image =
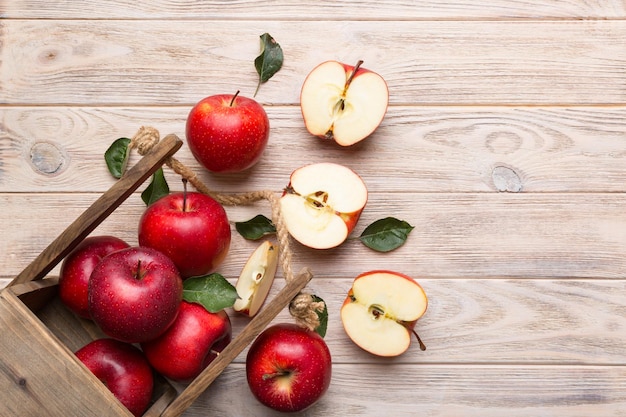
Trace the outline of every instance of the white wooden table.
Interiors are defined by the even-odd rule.
[[[185,117],[194,103],[207,95],[237,91],[251,97],[258,81],[253,61],[259,52],[259,36],[268,31],[281,45],[286,56],[283,68],[255,96],[266,107],[272,126],[270,144],[260,164],[245,174],[214,176],[200,170],[185,145],[177,158],[196,168],[207,185],[218,191],[282,190],[292,170],[309,162],[334,161],[354,168],[367,183],[371,196],[355,234],[376,219],[392,215],[416,226],[405,246],[393,252],[378,255],[354,239],[334,250],[318,252],[295,245],[296,267],[309,266],[316,274],[309,288],[328,302],[330,317],[327,339],[334,361],[332,384],[325,398],[301,415],[349,416],[626,416],[626,2],[622,0],[572,1],[528,0],[401,2],[265,0],[223,1],[80,1],[2,0],[0,4],[0,216],[2,226],[0,287],[6,284],[113,182],[103,162],[103,152],[115,138],[133,135],[142,124],[184,137]],[[311,68],[330,58],[352,64],[359,60],[388,80],[391,107],[378,131],[361,144],[345,149],[309,136],[299,110],[299,89]],[[338,310],[356,274],[381,267],[412,275],[424,286],[431,306],[416,327],[429,349],[422,353],[415,344],[406,354],[392,360],[373,357],[357,348],[343,333]],[[276,415],[253,399],[244,380],[245,351],[187,411],[186,416],[247,416]],[[137,223],[144,206],[138,195],[132,197],[96,230],[100,234],[115,234],[135,244]],[[232,249],[220,273],[234,281],[254,244],[234,234]],[[245,220],[269,209],[264,204],[227,209],[232,221]],[[167,173],[173,190],[183,188],[174,175]],[[236,333],[247,321],[232,315]],[[286,310],[276,321],[291,320]]]

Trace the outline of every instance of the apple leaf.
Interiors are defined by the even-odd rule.
[[[327,306],[323,299],[315,295],[311,295],[314,302],[321,302],[325,305],[322,311],[316,311],[320,324],[315,330],[322,338],[326,335],[328,323],[328,311]]]
[[[257,240],[267,235],[276,233],[276,228],[270,219],[263,215],[260,214],[251,219],[243,222],[235,222],[235,228],[239,234],[246,239],[251,240]]]
[[[405,221],[391,217],[387,217],[378,220],[366,227],[359,238],[367,247],[380,252],[389,252],[403,245],[407,239],[409,234],[415,228]]]
[[[259,81],[254,96],[256,96],[261,84],[266,82],[282,67],[283,59],[283,52],[281,47],[269,33],[265,33],[260,36],[261,42],[261,52],[259,56],[257,56],[254,62],[256,69],[259,75]]]
[[[214,313],[233,306],[238,296],[235,287],[231,284],[219,273],[214,273],[204,276],[190,277],[183,281],[183,298],[185,301],[198,303],[205,307],[208,311]]]
[[[104,157],[108,168],[111,174],[118,180],[125,172],[130,153],[130,146],[131,139],[123,137],[115,140],[105,152]]]
[[[152,175],[152,180],[146,189],[142,192],[141,197],[145,204],[148,206],[150,205],[159,199],[169,194],[169,187],[165,178],[162,167],[160,168]]]

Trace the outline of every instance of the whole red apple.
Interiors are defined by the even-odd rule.
[[[187,382],[193,379],[201,373],[231,341],[232,329],[229,317],[224,310],[214,313],[208,311],[200,304],[183,301],[178,315],[175,321],[163,335],[151,341],[140,344],[149,363],[162,375],[175,381],[182,382]]]
[[[141,416],[147,408],[150,402],[154,387],[153,371],[141,351],[132,345],[109,338],[95,339],[84,346],[75,353],[78,358],[98,379],[102,381],[117,399],[135,416]]]
[[[89,310],[93,320],[107,336],[129,343],[138,343],[154,339],[164,332],[174,321],[178,313],[183,291],[182,280],[174,263],[165,255],[155,249],[144,247],[131,247],[113,253],[102,259],[92,272],[89,284]]]
[[[229,94],[223,94],[206,97],[200,101],[191,109],[186,122],[186,136],[188,145],[194,157],[208,170],[216,173],[239,172],[251,167],[259,160],[267,144],[269,137],[269,120],[265,111],[259,103],[252,99],[240,96],[238,91],[235,95]]]
[[[171,259],[178,269],[183,279],[193,276],[203,275],[213,271],[224,261],[230,247],[231,237],[230,226],[227,215],[222,205],[211,197],[203,193],[182,191],[165,196],[148,206],[141,217],[139,223],[138,241],[140,246],[151,247],[163,253]]]
[[[88,285],[91,273],[102,258],[115,251],[128,248],[129,244],[117,237],[104,235],[105,236],[91,236],[86,238],[77,245],[64,259],[60,269],[59,282],[58,286],[60,299],[68,308],[79,316],[85,318],[90,318],[88,304]]]
[[[330,352],[322,337],[313,331],[301,327],[295,324],[287,323],[273,325],[262,332],[252,344],[248,352],[246,360],[246,371],[248,384],[254,396],[263,404],[273,409],[284,412],[293,412],[300,411],[312,405],[324,395],[330,385],[332,364]]]

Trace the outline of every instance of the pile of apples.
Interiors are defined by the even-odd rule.
[[[148,206],[139,220],[136,247],[114,236],[90,236],[83,240],[62,262],[59,283],[60,300],[77,316],[94,321],[106,337],[91,342],[76,352],[77,356],[135,416],[141,416],[150,403],[154,386],[153,370],[175,382],[188,383],[200,374],[232,340],[232,326],[226,309],[211,313],[202,305],[183,299],[184,280],[214,272],[225,259],[231,244],[231,230],[225,209],[209,195],[186,190],[166,195]],[[332,364],[330,351],[323,338],[316,332],[291,323],[282,323],[266,328],[251,345],[246,358],[246,375],[251,392],[261,403],[273,409],[287,412],[300,411],[312,405],[324,395],[330,385]],[[320,161],[293,170],[280,199],[281,212],[288,232],[301,245],[320,250],[333,248],[342,244],[353,231],[368,200],[368,191],[362,178],[347,166]],[[349,146],[369,136],[383,120],[388,105],[388,88],[381,76],[364,68],[328,61],[314,68],[305,80],[301,92],[301,109],[306,128],[313,135],[336,141],[340,146]],[[422,287],[413,279],[400,273],[380,270],[363,273],[355,279],[341,308],[340,316],[347,336],[363,349],[378,356],[397,356],[408,350],[416,321],[425,313],[428,302]],[[237,93],[208,96],[191,108],[186,124],[186,141],[195,159],[209,171],[219,173],[238,172],[248,169],[259,161],[269,140],[269,120],[262,105]],[[252,317],[260,310],[270,290],[278,264],[278,247],[266,240],[248,258],[236,283],[238,298],[232,307],[232,311]]]

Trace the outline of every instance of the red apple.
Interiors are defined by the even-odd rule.
[[[85,318],[90,318],[88,304],[88,285],[91,273],[100,260],[107,255],[118,250],[128,248],[130,245],[121,239],[111,236],[90,236],[81,241],[64,259],[60,269],[59,282],[58,286],[60,299],[68,308],[79,316]]]
[[[224,260],[229,250],[231,239],[231,231],[227,215],[222,205],[208,195],[197,192],[184,192],[170,194],[156,201],[145,210],[139,222],[138,241],[140,245],[153,248],[163,253],[173,261],[183,278],[202,275],[214,271]]]
[[[230,319],[224,310],[214,313],[208,311],[200,304],[183,301],[177,318],[164,334],[154,340],[140,344],[150,364],[162,375],[175,381],[182,382],[190,381],[201,373],[231,341],[232,331]]]
[[[275,410],[286,412],[294,412],[303,410],[318,401],[325,393],[330,385],[332,364],[330,352],[322,337],[315,332],[290,323],[272,325],[262,332],[251,345],[246,358],[246,371],[248,384],[254,396],[263,404]]]
[[[137,343],[154,339],[164,332],[174,321],[178,313],[183,291],[182,280],[175,265],[167,256],[156,250],[144,247],[131,247],[113,253],[102,259],[92,272],[89,284],[89,310],[93,320],[108,337],[131,343]]]
[[[243,171],[258,162],[267,144],[269,137],[269,120],[265,111],[259,103],[252,99],[240,96],[237,91],[236,95],[228,94],[215,95],[204,98],[191,109],[186,122],[186,136],[188,145],[194,157],[209,171],[220,173]]]
[[[153,371],[141,351],[132,345],[109,338],[102,338],[93,341],[85,345],[75,353],[77,357],[112,393],[134,416],[141,416],[147,408],[150,402],[154,387]]]

